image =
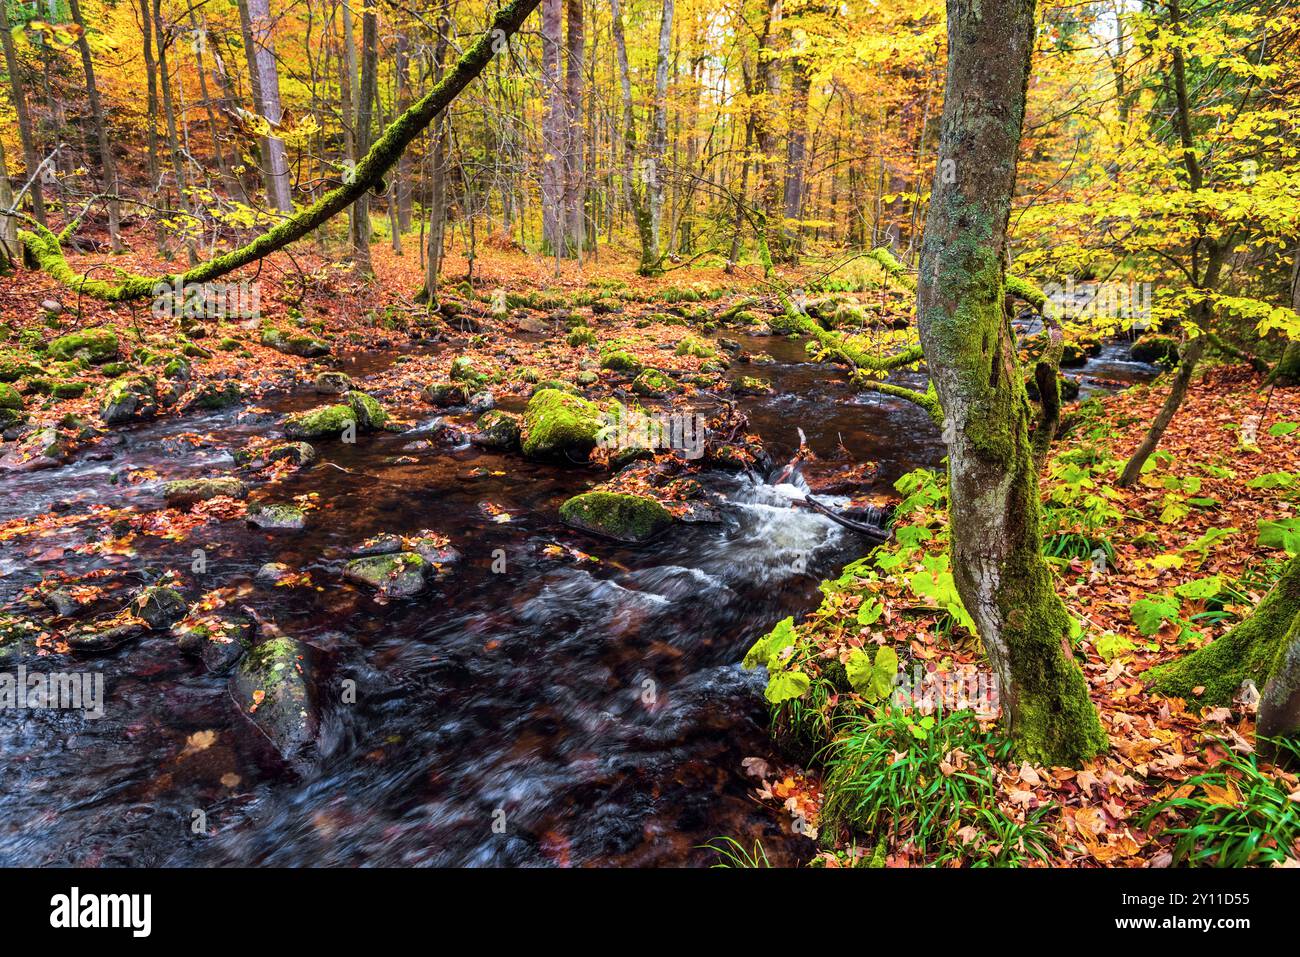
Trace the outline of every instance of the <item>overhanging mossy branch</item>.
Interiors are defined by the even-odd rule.
[[[119,283],[88,279],[71,269],[64,259],[58,237],[42,227],[19,232],[31,262],[82,294],[115,302],[150,296],[158,283],[200,283],[210,281],[256,261],[307,235],[382,183],[384,173],[394,165],[406,147],[440,114],[481,71],[537,6],[541,0],[512,0],[496,14],[489,28],[427,94],[392,121],[355,168],[352,179],[324,195],[312,205],[281,222],[243,246],[194,267],[182,274],[151,277],[122,273]]]
[[[855,345],[850,338],[824,328],[805,313],[791,307],[789,314],[799,330],[816,340],[825,354],[833,356],[854,371],[856,384],[874,391],[910,401],[924,409],[936,424],[942,424],[943,414],[932,383],[925,392],[880,381],[873,376],[919,363],[923,358],[923,348],[918,344],[888,356],[875,355]]]

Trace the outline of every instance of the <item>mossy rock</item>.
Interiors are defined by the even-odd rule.
[[[403,599],[413,597],[423,591],[427,585],[426,576],[430,569],[429,563],[417,552],[397,552],[353,559],[344,566],[343,576],[346,580],[365,585],[374,589],[387,599]]]
[[[471,443],[482,448],[503,451],[517,451],[520,447],[521,421],[520,416],[499,410],[492,410],[483,414],[477,421],[477,430],[469,439]]]
[[[1143,335],[1133,343],[1129,354],[1134,361],[1152,364],[1162,364],[1171,365],[1177,363],[1180,354],[1177,340],[1170,336],[1156,333]]]
[[[284,422],[283,431],[289,439],[305,439],[337,437],[344,433],[350,426],[357,426],[356,414],[350,404],[338,404],[318,408],[291,416]]]
[[[23,412],[16,410],[5,408],[0,408],[0,434],[6,433],[11,429],[13,429],[26,423],[27,417]]]
[[[590,304],[593,315],[611,314],[621,312],[623,308],[622,302],[618,298],[608,296],[597,299]]]
[[[133,600],[132,611],[136,616],[144,620],[154,629],[167,628],[186,616],[187,604],[183,597],[176,589],[164,586],[149,586],[139,591]]]
[[[747,376],[741,376],[732,383],[731,388],[732,392],[739,395],[769,395],[773,390],[769,381],[758,378]]]
[[[41,371],[39,366],[22,354],[9,352],[10,353],[0,353],[0,382],[11,383],[37,374]]]
[[[388,424],[388,414],[381,404],[371,396],[363,392],[353,390],[347,393],[344,398],[345,403],[350,407],[356,420],[358,429],[363,432],[369,432],[381,430]]]
[[[66,360],[80,357],[95,365],[111,361],[117,357],[119,346],[118,336],[111,330],[104,328],[91,328],[71,333],[56,339],[49,344],[47,353],[50,358],[56,360]]]
[[[199,503],[223,496],[241,500],[247,496],[247,488],[241,480],[232,477],[212,478],[169,481],[164,484],[164,496],[167,506],[173,508],[188,509]]]
[[[787,313],[783,313],[769,317],[768,327],[773,335],[787,335],[798,334],[804,332],[802,323],[806,321],[806,317],[798,316]]]
[[[306,526],[306,514],[303,509],[295,505],[280,503],[262,503],[251,506],[246,513],[246,520],[249,524],[262,529],[285,530],[300,530]]]
[[[308,646],[288,637],[276,637],[257,646],[247,653],[230,679],[229,692],[243,715],[257,727],[285,761],[303,770],[311,763],[319,722],[312,698],[310,681],[312,657]]]
[[[297,332],[288,332],[272,327],[267,327],[262,330],[261,341],[263,345],[285,354],[306,358],[316,358],[329,355],[331,351],[330,345],[322,340],[308,334]]]
[[[599,381],[599,377],[594,371],[588,370],[583,370],[578,372],[575,378],[578,385],[583,386],[589,386],[594,384]]]
[[[716,354],[716,350],[703,341],[693,336],[687,336],[678,343],[675,350],[676,355],[683,356],[692,356],[702,358],[713,358]]]
[[[146,375],[123,376],[106,386],[101,405],[101,420],[109,426],[154,418],[158,409],[158,398],[156,380]]]
[[[569,346],[576,348],[587,345],[593,345],[597,343],[597,337],[594,331],[585,326],[580,326],[572,330],[566,337],[566,341]]]
[[[238,340],[231,338],[222,338],[218,344],[218,350],[225,352],[234,352],[239,351],[242,347],[242,343]]]
[[[351,390],[353,386],[351,378],[345,373],[337,371],[325,371],[318,374],[313,381],[313,386],[315,393],[323,395],[342,395]]]
[[[238,450],[233,454],[236,464],[255,468],[262,468],[277,461],[288,460],[299,467],[308,466],[316,460],[317,454],[313,446],[306,442],[291,442]]]
[[[566,456],[573,458],[585,458],[595,446],[604,424],[600,408],[592,402],[556,389],[546,388],[533,395],[523,415],[521,431],[521,447],[524,454],[531,457]]]
[[[463,355],[453,360],[449,372],[449,379],[453,382],[464,384],[471,388],[477,388],[484,384],[488,381],[488,377],[480,372],[475,368],[471,359]]]
[[[566,501],[560,508],[560,518],[565,524],[583,531],[626,543],[641,543],[658,535],[673,523],[672,515],[658,502],[645,496],[620,493],[594,491],[578,495]]]
[[[469,398],[469,391],[462,383],[432,383],[423,392],[424,399],[436,407],[445,408],[465,405]]]
[[[88,383],[80,381],[66,381],[55,383],[50,393],[53,398],[60,399],[64,399],[79,398],[86,393],[89,387]]]
[[[215,411],[228,408],[239,403],[243,397],[242,389],[238,383],[232,380],[228,380],[222,383],[207,382],[200,386],[187,401],[188,407],[207,411]]]
[[[644,368],[644,364],[628,351],[621,349],[613,349],[602,354],[600,361],[601,367],[608,369],[633,375],[638,375]]]
[[[544,390],[555,390],[568,393],[574,395],[581,395],[581,390],[574,384],[563,380],[555,379],[547,379],[537,382],[530,395],[535,395]]]
[[[128,363],[119,361],[115,361],[103,365],[99,367],[99,373],[105,377],[111,379],[119,377],[125,374],[130,368]]]
[[[649,397],[658,396],[681,391],[681,386],[670,376],[656,369],[646,369],[632,382],[632,391],[636,394]]]
[[[0,383],[0,409],[13,410],[22,410],[24,406],[24,401],[20,393],[13,386],[6,383]]]

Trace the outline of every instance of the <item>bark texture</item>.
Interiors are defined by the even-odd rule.
[[[1105,749],[1108,742],[1069,644],[1070,622],[1041,554],[1039,484],[1029,433],[1030,409],[1005,306],[1004,252],[1034,35],[1033,0],[948,0],[948,66],[938,170],[951,160],[954,177],[935,176],[918,276],[917,315],[927,365],[945,416],[944,437],[948,447],[953,571],[962,600],[975,623],[999,682],[1004,717],[1018,752],[1027,759],[1051,765],[1074,765]]]

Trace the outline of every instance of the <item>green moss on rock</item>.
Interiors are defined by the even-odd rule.
[[[168,507],[187,509],[199,503],[219,497],[242,499],[247,496],[247,488],[243,482],[233,476],[212,478],[169,481],[164,484],[164,497]]]
[[[566,524],[584,531],[624,542],[637,543],[653,538],[672,524],[673,517],[659,502],[643,496],[620,493],[595,491],[582,494],[569,499],[560,507],[560,518]]]
[[[65,360],[81,357],[93,364],[102,364],[117,357],[119,346],[118,336],[111,330],[103,328],[92,328],[74,332],[56,339],[49,344],[48,351],[49,357],[56,360]]]
[[[595,446],[604,422],[599,407],[584,399],[549,387],[534,394],[524,412],[521,431],[521,446],[525,455],[535,457],[564,455],[584,458]]]

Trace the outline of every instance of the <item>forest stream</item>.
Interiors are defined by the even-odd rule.
[[[436,415],[411,430],[319,444],[320,461],[281,480],[278,498],[316,492],[319,504],[301,530],[263,530],[238,521],[208,523],[178,540],[139,536],[130,557],[74,553],[88,531],[77,527],[44,538],[39,558],[0,551],[0,601],[9,602],[52,570],[76,577],[107,567],[147,582],[174,568],[208,588],[229,587],[271,627],[308,645],[316,738],[309,767],[288,767],[232,699],[226,679],[181,656],[167,630],[156,631],[106,654],[55,665],[61,656],[24,656],[29,669],[76,667],[102,673],[109,706],[99,720],[71,710],[0,711],[0,861],[7,865],[702,865],[714,859],[704,844],[720,836],[762,841],[774,865],[807,860],[814,847],[752,798],[742,760],[772,755],[760,675],[737,665],[749,644],[781,618],[816,607],[818,582],[870,548],[869,540],[791,502],[801,485],[772,486],[768,476],[706,472],[699,480],[724,503],[717,522],[682,524],[639,549],[587,538],[558,522],[558,504],[593,483],[586,469],[528,463],[516,456],[421,441],[437,428]],[[68,466],[6,477],[0,520],[85,509],[95,503],[156,509],[163,481],[230,471],[232,451],[277,428],[284,415],[318,405],[319,397],[288,383],[251,406],[118,428]],[[772,394],[739,401],[777,464],[797,450],[800,428],[817,458],[879,463],[864,492],[887,493],[896,477],[917,466],[939,466],[944,451],[936,429],[919,407],[833,381],[793,340],[739,338],[744,350],[771,353]],[[423,529],[444,534],[458,555],[418,597],[383,604],[339,577],[350,548],[375,536]],[[1126,361],[1127,343],[1115,342],[1075,371],[1085,393],[1152,378],[1155,368]],[[338,364],[362,387],[397,356],[364,352]],[[310,586],[276,587],[257,575],[271,561],[310,575]],[[924,387],[923,373],[903,373],[897,380]],[[198,548],[205,570],[192,572]]]

